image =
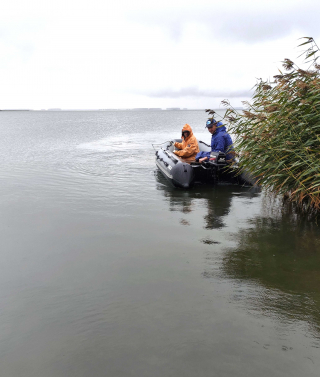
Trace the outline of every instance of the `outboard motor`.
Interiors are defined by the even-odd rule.
[[[210,154],[209,163],[218,165],[219,166],[225,166],[227,164],[226,161],[226,154],[222,152],[211,152]]]
[[[220,182],[220,177],[224,168],[227,166],[226,158],[226,154],[222,152],[212,152],[211,151],[209,160],[202,163],[202,167],[206,170],[207,178],[209,181],[213,181],[214,184],[218,183],[219,180]]]
[[[202,163],[205,166],[209,168],[210,167],[215,166],[220,168],[225,166],[227,165],[226,158],[226,154],[222,152],[212,152],[211,151],[209,160],[206,161]]]

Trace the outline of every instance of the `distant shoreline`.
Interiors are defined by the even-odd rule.
[[[164,109],[160,108],[129,108],[127,109],[42,109],[38,110],[30,109],[0,109],[0,111],[11,112],[17,112],[15,111],[21,112],[26,111],[51,112],[72,111],[148,111],[146,112],[155,111],[205,111],[205,109],[198,109],[176,108],[168,108]],[[215,111],[219,111],[224,110],[226,109],[212,109]],[[243,110],[243,108],[234,108],[237,110]]]

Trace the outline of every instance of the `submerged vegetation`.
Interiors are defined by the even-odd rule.
[[[319,49],[313,38],[306,37],[299,46],[304,46],[308,49],[303,52],[304,58],[304,64],[307,68],[303,69],[289,59],[283,61],[284,72],[280,71],[274,78],[274,82],[259,80],[256,85],[253,97],[250,102],[243,102],[245,109],[241,112],[236,111],[227,100],[221,101],[227,108],[224,119],[229,123],[229,129],[236,137],[235,144],[238,150],[241,167],[255,176],[260,184],[271,192],[278,194],[291,201],[303,211],[320,212],[320,66],[317,62]],[[213,114],[213,110],[206,110],[209,114]]]

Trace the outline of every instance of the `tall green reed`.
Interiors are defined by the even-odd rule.
[[[255,86],[255,90],[251,101],[243,103],[245,107],[242,112],[235,110],[227,99],[221,102],[227,109],[224,119],[228,124],[230,132],[234,134],[236,138],[234,143],[239,154],[239,161],[241,169],[248,171],[257,178],[259,184],[274,193],[279,194],[293,202],[301,209],[308,212],[320,212],[320,66],[317,62],[319,49],[313,38],[305,36],[302,44],[298,45],[308,47],[303,53],[307,68],[303,69],[289,59],[283,61],[284,72],[274,76],[274,82],[259,80]],[[213,110],[208,109],[209,114],[214,114]]]

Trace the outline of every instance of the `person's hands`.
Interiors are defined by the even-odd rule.
[[[199,162],[202,163],[202,162],[207,160],[208,158],[209,157],[206,157],[199,159]]]

